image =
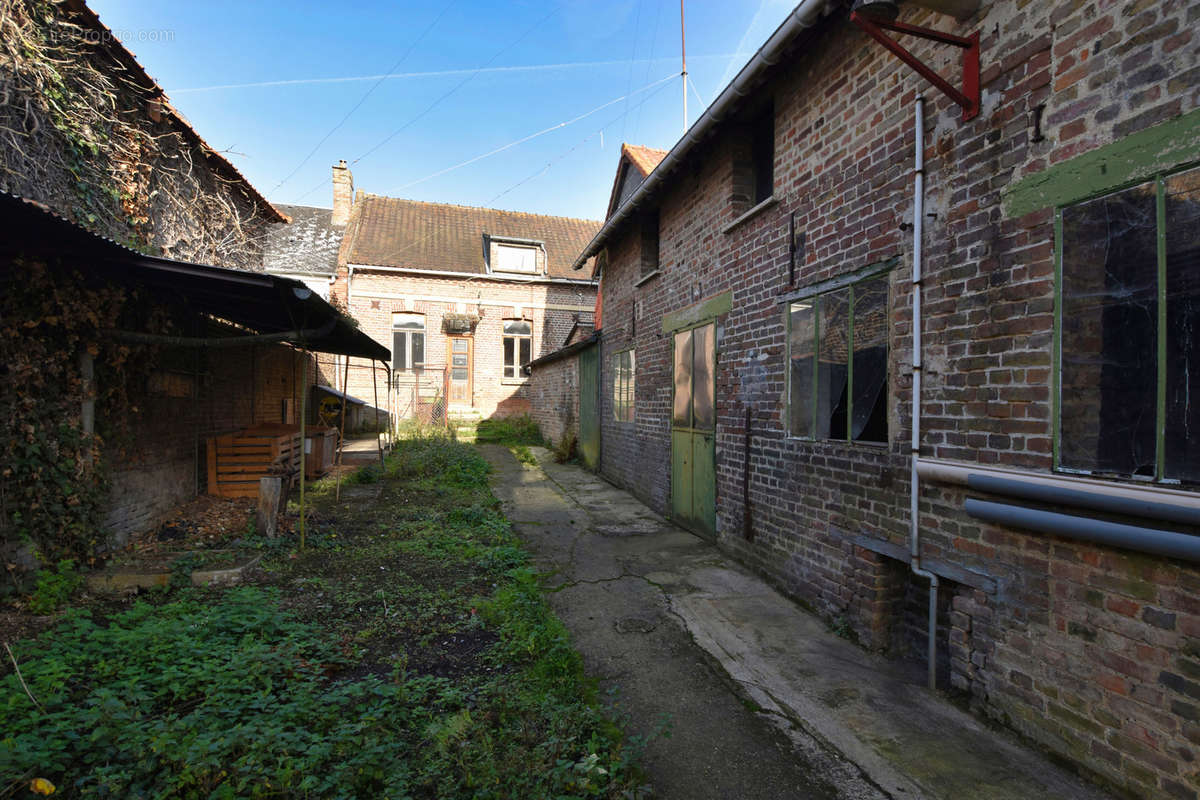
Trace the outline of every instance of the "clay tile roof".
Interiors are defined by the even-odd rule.
[[[667,154],[668,151],[644,146],[622,143],[622,155],[628,158],[631,163],[642,173],[643,178],[648,176]]]
[[[426,202],[361,194],[355,201],[343,248],[343,263],[477,274],[486,274],[484,255],[484,235],[501,240],[507,238],[540,242],[545,247],[549,277],[579,280],[580,275],[570,269],[574,259],[600,228],[600,221],[541,215],[503,210]]]

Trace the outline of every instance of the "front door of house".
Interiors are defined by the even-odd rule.
[[[708,322],[676,333],[673,338],[673,375],[674,381],[672,427],[672,512],[677,521],[703,535],[712,537],[715,533],[715,390],[716,323]]]
[[[473,346],[471,337],[461,336],[447,337],[447,361],[450,369],[449,382],[449,401],[452,406],[470,406],[472,402]]]

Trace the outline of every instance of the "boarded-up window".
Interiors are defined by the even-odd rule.
[[[1193,169],[1061,209],[1058,381],[1058,466],[1072,471],[1200,482],[1200,406],[1200,348],[1196,333],[1200,318],[1200,169]]]
[[[888,358],[887,315],[888,278],[885,274],[874,276],[827,292],[819,292],[790,304],[788,315],[788,409],[789,431],[792,436],[817,439],[834,439],[882,443],[887,441],[886,395]]]

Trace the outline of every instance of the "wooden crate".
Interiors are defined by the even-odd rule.
[[[333,467],[336,455],[338,433],[337,428],[330,426],[310,426],[306,428],[305,435],[308,441],[305,452],[305,471],[307,480],[321,477]]]
[[[208,492],[216,496],[257,498],[260,478],[275,474],[284,478],[285,492],[299,474],[301,441],[298,426],[273,423],[254,426],[232,434],[210,438],[208,442]]]

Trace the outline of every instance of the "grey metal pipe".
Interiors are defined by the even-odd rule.
[[[938,576],[922,567],[920,540],[919,507],[920,478],[918,468],[920,449],[920,411],[921,405],[922,347],[921,341],[922,319],[921,289],[923,280],[922,270],[923,260],[922,252],[924,208],[924,164],[923,147],[925,135],[924,116],[924,98],[919,94],[915,100],[914,140],[914,179],[912,282],[912,393],[910,481],[910,567],[913,574],[929,580],[928,640],[927,649],[928,671],[928,685],[931,691],[936,689],[937,608],[939,584]]]
[[[1182,524],[1200,526],[1200,509],[1116,495],[1103,494],[992,476],[970,473],[967,479],[968,488],[982,492],[1013,497],[1051,504],[1072,506],[1104,512],[1156,519]]]
[[[1012,526],[1054,535],[1200,563],[1200,536],[1086,518],[1007,504],[968,498],[963,505],[969,515],[990,523]]]

